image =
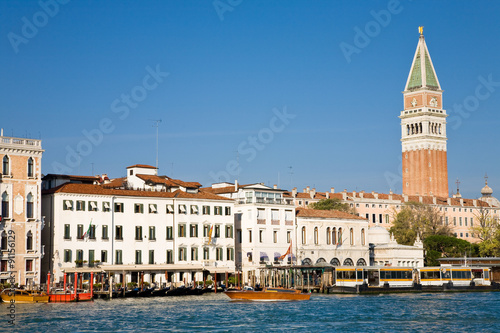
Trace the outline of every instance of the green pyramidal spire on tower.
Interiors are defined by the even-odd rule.
[[[425,41],[423,34],[421,34],[419,40],[408,79],[406,84],[405,91],[418,90],[416,89],[424,88],[432,90],[441,90],[440,85],[431,60]]]

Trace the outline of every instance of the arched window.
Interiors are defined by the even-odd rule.
[[[331,233],[330,228],[329,226],[326,230],[326,239],[327,245],[330,245],[331,243]]]
[[[26,249],[29,250],[33,250],[33,236],[31,231],[28,231],[26,238]]]
[[[27,176],[30,177],[34,177],[34,165],[33,158],[31,157],[29,157],[28,162],[27,168],[28,166],[27,172]]]
[[[27,197],[26,204],[26,214],[27,218],[33,218],[33,200],[34,202],[33,196],[30,192]]]
[[[322,263],[326,263],[326,260],[323,258],[319,258],[316,262],[316,264]]]
[[[343,242],[342,237],[343,237],[342,232],[342,228],[339,228],[338,231],[338,239],[337,243],[338,245],[342,245]]]
[[[411,134],[410,133],[410,127],[411,126],[407,125],[407,135]]]
[[[354,241],[353,228],[350,228],[350,245],[354,245]]]
[[[441,124],[439,124],[439,134],[443,134],[441,132],[441,128],[442,128]]]
[[[331,265],[336,266],[340,266],[340,262],[339,259],[336,258],[332,258],[330,262]]]
[[[361,242],[364,247],[365,244],[365,231],[364,227],[361,231]]]
[[[5,250],[9,249],[7,247],[7,234],[4,230],[1,234],[1,244],[0,248],[1,250]]]
[[[310,258],[306,258],[302,261],[302,265],[308,266],[312,265],[312,260]]]
[[[415,125],[411,124],[411,134],[414,134],[415,130],[414,131],[414,126]]]
[[[2,216],[3,218],[7,218],[10,216],[9,213],[9,197],[6,191],[2,195]]]
[[[344,260],[343,265],[346,266],[354,266],[354,264],[352,260],[353,259],[348,258]]]
[[[332,227],[332,244],[335,245],[337,244],[337,234],[335,226],[333,229]]]
[[[419,123],[419,132],[421,135],[422,131],[422,123]]]
[[[302,228],[302,244],[306,244],[306,229],[304,225]]]
[[[319,240],[317,239],[319,238],[318,235],[318,227],[315,227],[314,232],[314,244],[316,244],[317,245]]]
[[[356,266],[366,266],[366,262],[363,258],[359,258],[356,264]]]
[[[4,175],[9,175],[10,173],[10,165],[9,158],[6,154],[3,158],[3,162],[2,173]]]

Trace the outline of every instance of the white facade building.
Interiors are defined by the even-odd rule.
[[[207,191],[235,200],[236,258],[236,264],[243,274],[242,282],[252,284],[261,282],[263,270],[268,264],[287,264],[291,261],[290,256],[282,260],[278,258],[286,253],[290,245],[295,239],[295,208],[292,202],[283,198],[284,190],[280,190],[275,186],[271,188],[262,184],[241,185],[228,183],[213,184],[211,188],[204,188],[203,191]]]
[[[46,217],[47,225],[43,238],[47,254],[44,261],[43,274],[51,272],[56,280],[61,280],[63,273],[77,271],[112,272],[119,276],[114,282],[138,282],[143,275],[146,282],[163,282],[186,283],[203,280],[208,274],[221,273],[234,273],[234,204],[232,200],[212,194],[198,191],[199,183],[182,181],[156,175],[156,168],[142,165],[127,167],[127,177],[95,185],[68,183],[43,191],[43,213]]]
[[[380,226],[373,226],[368,231],[368,238],[371,248],[370,261],[372,266],[390,266],[413,267],[424,267],[424,254],[423,243],[418,237],[413,246],[398,244],[392,235],[384,228]]]
[[[296,212],[297,234],[297,250],[299,262],[303,265],[310,265],[324,263],[329,263],[334,266],[367,266],[369,263],[369,244],[367,239],[368,223],[367,219],[340,211],[326,210],[319,210],[303,208],[297,208]]]

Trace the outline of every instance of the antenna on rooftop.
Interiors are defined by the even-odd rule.
[[[239,155],[239,150],[237,150],[235,151],[236,155],[237,169],[237,175],[236,179],[239,183],[240,172],[240,168]]]
[[[287,168],[289,169],[290,179],[290,189],[292,189],[292,184],[293,184],[292,180],[293,174],[293,168],[294,167],[290,166]]]
[[[154,122],[153,127],[156,127],[156,167],[158,173],[158,133],[159,123],[160,123],[163,121],[160,119],[156,120],[151,120]]]

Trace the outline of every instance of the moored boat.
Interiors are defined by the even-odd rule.
[[[46,293],[42,292],[42,293],[37,292],[18,289],[13,290],[9,289],[5,289],[0,295],[1,299],[5,302],[9,302],[13,301],[16,303],[49,303],[49,297]]]
[[[303,293],[299,290],[294,289],[278,288],[265,288],[261,291],[255,291],[252,289],[248,289],[240,291],[232,290],[224,292],[231,300],[263,301],[293,301],[310,300],[310,293]]]

